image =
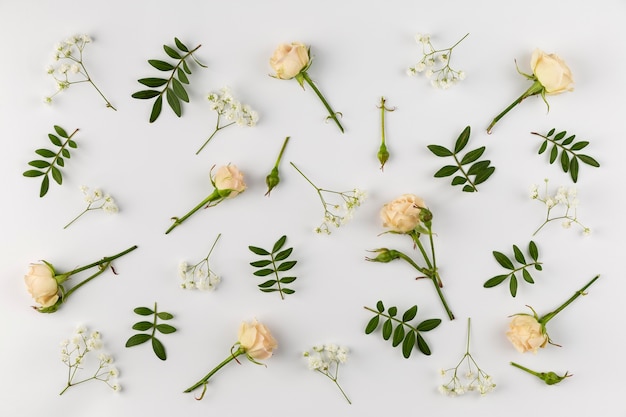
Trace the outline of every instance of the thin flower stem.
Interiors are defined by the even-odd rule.
[[[337,114],[341,114],[334,111],[324,97],[320,91],[309,76],[305,70],[301,72],[303,78],[309,85],[314,91],[322,102],[329,114],[328,118],[329,117],[333,119],[339,128],[342,133],[344,133],[344,129],[338,119]]]
[[[118,111],[117,110],[109,101],[104,95],[101,91],[92,80],[88,73],[86,68],[82,61],[82,50],[81,53],[81,59],[79,63],[83,69],[87,78],[87,80],[96,90],[106,103],[106,107],[113,109],[114,111]]]
[[[306,179],[306,181],[310,183],[318,192],[318,193],[320,192],[320,188],[319,188],[310,180],[308,178],[293,162],[290,162],[291,165]]]
[[[197,150],[196,155],[198,155],[204,148],[215,135],[217,132],[236,123],[237,122],[232,122],[228,124],[221,126],[219,126],[220,120],[220,115],[218,112],[218,116],[216,126],[214,131],[201,147]]]
[[[594,283],[601,275],[596,275],[595,277],[579,290],[571,297],[564,303],[555,310],[541,317],[538,322],[544,326],[549,321],[561,311],[564,309],[570,304],[577,298],[581,295],[585,295],[584,291]]]
[[[233,360],[234,360],[239,356],[245,353],[245,351],[241,346],[236,351],[229,356],[214,368],[206,375],[196,383],[190,387],[185,390],[184,393],[188,393],[200,387],[200,386],[208,384],[208,380],[218,371],[223,367]]]
[[[279,165],[288,142],[291,139],[289,138],[291,137],[287,136],[284,141],[278,156],[275,164],[275,168],[278,168]]]
[[[197,211],[204,206],[217,200],[221,198],[218,191],[216,189],[189,212],[183,216],[179,218],[177,217],[173,217],[174,222],[167,230],[164,234],[169,234],[173,229],[181,224],[188,218]]]
[[[510,362],[510,366],[511,365],[531,374],[535,376],[540,377],[540,374],[537,372],[523,366],[514,362]]]
[[[65,225],[63,229],[66,229],[76,221],[83,215],[89,211],[91,206],[91,204],[89,204],[88,207],[77,216],[71,220],[68,224]]]
[[[493,120],[490,124],[487,129],[487,133],[490,134],[495,124],[511,110],[520,103],[526,98],[533,95],[540,94],[544,89],[543,85],[537,80],[533,83],[529,89],[520,96],[503,111],[497,116]]]

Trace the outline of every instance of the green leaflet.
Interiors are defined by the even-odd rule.
[[[150,340],[154,352],[157,357],[162,360],[167,360],[166,350],[163,344],[155,335],[157,331],[162,334],[170,334],[176,332],[177,329],[173,326],[163,323],[158,323],[158,319],[166,321],[175,318],[172,314],[167,312],[157,311],[157,304],[155,301],[153,310],[147,307],[137,307],[132,311],[141,316],[153,316],[153,322],[143,320],[136,323],[132,326],[132,330],[143,331],[150,331],[150,333],[139,333],[135,334],[128,339],[125,345],[127,347],[132,347],[146,342]]]
[[[530,284],[535,283],[528,269],[533,267],[540,272],[542,269],[541,262],[538,262],[539,252],[535,242],[530,241],[528,247],[528,254],[532,260],[528,263],[524,254],[517,245],[513,245],[513,259],[501,252],[493,251],[492,253],[497,262],[504,268],[510,271],[505,274],[497,275],[487,280],[482,286],[486,288],[491,288],[499,285],[509,278],[509,290],[513,298],[517,293],[519,280],[516,274],[521,271],[523,280]],[[515,263],[521,265],[516,268]]]
[[[549,155],[549,163],[552,164],[558,160],[563,172],[569,173],[573,183],[577,182],[579,175],[580,162],[595,167],[601,166],[593,157],[577,152],[589,146],[589,141],[575,141],[576,135],[567,136],[567,131],[562,131],[555,134],[556,129],[553,128],[545,135],[535,132],[530,133],[544,139],[538,150],[538,154],[542,154],[550,148]]]
[[[285,284],[289,284],[295,281],[297,277],[280,277],[278,273],[291,270],[297,263],[297,261],[285,261],[291,255],[293,248],[282,249],[286,242],[287,237],[283,234],[274,244],[271,252],[262,248],[254,246],[248,246],[249,250],[255,254],[261,256],[269,256],[271,259],[263,259],[249,263],[252,266],[259,269],[252,274],[261,277],[269,276],[273,274],[275,278],[267,280],[258,285],[261,292],[279,292],[281,299],[284,299],[284,294],[294,294],[295,290],[285,287]]]
[[[393,348],[401,345],[402,353],[405,358],[409,358],[415,348],[425,355],[430,355],[431,351],[429,346],[421,333],[431,331],[440,325],[442,319],[428,319],[421,322],[414,326],[408,323],[416,317],[418,309],[417,305],[412,306],[402,314],[402,319],[397,319],[398,309],[394,306],[389,308],[385,315],[385,308],[382,301],[378,301],[375,309],[368,307],[363,307],[368,311],[375,314],[368,322],[365,329],[365,334],[370,334],[377,330],[380,324],[381,318],[384,320],[381,331],[382,336],[385,341],[391,339]]]
[[[77,149],[77,143],[71,138],[78,132],[78,128],[70,135],[60,126],[54,125],[55,134],[49,133],[48,137],[50,141],[55,147],[59,148],[56,152],[50,149],[42,148],[35,150],[36,155],[49,160],[38,159],[32,160],[27,164],[34,168],[23,172],[23,176],[28,177],[38,177],[43,176],[40,188],[40,197],[44,197],[49,190],[50,180],[50,176],[57,184],[62,185],[63,179],[62,171],[59,168],[65,167],[65,159],[70,159],[71,155],[68,148]],[[65,138],[64,142],[61,138]]]
[[[452,157],[456,165],[447,165],[439,169],[434,175],[435,178],[439,178],[448,177],[458,173],[451,181],[452,186],[463,185],[462,191],[467,192],[478,192],[477,185],[486,181],[495,171],[495,167],[490,166],[491,160],[478,161],[486,149],[484,146],[467,152],[463,156],[459,158],[459,153],[465,149],[469,142],[471,127],[467,125],[454,143],[454,151],[450,150],[443,146],[439,145],[428,145],[427,147],[436,157]]]
[[[193,53],[199,49],[201,44],[191,50],[177,38],[174,38],[176,48],[167,45],[163,45],[163,49],[169,58],[176,60],[174,63],[157,59],[151,59],[147,61],[152,67],[161,72],[171,72],[168,78],[156,77],[142,78],[137,81],[142,85],[151,88],[138,91],[132,94],[133,98],[145,100],[156,98],[152,106],[149,120],[150,124],[157,120],[161,113],[163,105],[163,96],[165,96],[165,100],[176,116],[182,117],[182,102],[189,103],[189,96],[183,84],[190,84],[187,75],[192,73],[187,61],[190,58],[202,67],[207,68],[196,59]]]

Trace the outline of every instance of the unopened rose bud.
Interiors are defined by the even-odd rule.
[[[399,258],[400,256],[399,252],[394,250],[390,250],[386,248],[381,248],[371,251],[379,254],[374,258],[366,258],[367,261],[376,262],[387,263]]]
[[[274,167],[266,178],[266,184],[268,188],[268,189],[265,195],[269,195],[272,189],[278,185],[280,181],[278,168]]]
[[[560,376],[553,372],[548,372],[546,373],[540,373],[539,378],[543,380],[546,384],[551,385],[557,384],[566,378],[572,376],[571,374],[566,373],[565,375],[561,376]]]

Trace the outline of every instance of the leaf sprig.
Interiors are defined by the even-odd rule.
[[[434,175],[435,178],[447,177],[460,172],[451,180],[451,185],[463,185],[462,191],[466,192],[478,192],[477,185],[486,181],[495,172],[495,167],[490,166],[491,160],[486,160],[478,161],[486,149],[485,146],[469,151],[459,158],[458,154],[466,147],[469,141],[471,130],[470,126],[467,126],[456,140],[453,151],[439,145],[427,145],[428,149],[434,154],[439,157],[453,157],[456,165],[447,165],[438,170]],[[470,164],[469,168],[463,167]],[[471,177],[474,177],[472,181]]]
[[[32,160],[27,164],[37,169],[29,169],[22,174],[26,177],[36,177],[43,176],[40,191],[40,197],[44,197],[48,193],[50,182],[50,176],[60,185],[62,185],[63,178],[61,170],[65,165],[65,159],[70,159],[71,155],[68,148],[76,149],[78,144],[72,139],[79,129],[77,129],[70,135],[60,126],[54,124],[54,129],[57,135],[51,133],[47,135],[54,146],[60,147],[57,152],[44,148],[37,149],[35,153],[44,158],[50,159],[49,161],[40,159]],[[65,141],[61,140],[58,136],[65,139]]]
[[[365,334],[370,334],[376,330],[379,326],[381,318],[385,319],[382,326],[382,335],[385,340],[392,339],[392,346],[396,347],[402,344],[402,353],[405,358],[409,358],[413,350],[414,345],[421,352],[426,355],[430,355],[431,351],[426,341],[420,333],[425,332],[435,329],[441,323],[441,319],[427,319],[414,326],[407,324],[416,317],[418,309],[416,304],[404,312],[401,319],[396,318],[398,311],[397,307],[390,307],[385,314],[385,308],[383,302],[379,300],[376,305],[376,310],[366,306],[364,308],[369,311],[376,314],[368,323],[365,329]]]
[[[552,164],[559,158],[563,172],[569,173],[573,182],[577,182],[579,171],[579,160],[585,164],[595,167],[601,166],[593,157],[576,152],[585,148],[589,145],[589,141],[580,141],[574,142],[576,135],[567,136],[567,131],[562,131],[555,134],[555,129],[553,128],[545,135],[535,132],[530,133],[545,139],[538,150],[538,154],[544,153],[551,144],[549,159],[549,163]]]
[[[249,246],[250,251],[261,256],[269,256],[270,258],[249,263],[253,266],[260,269],[254,272],[255,276],[263,277],[274,274],[276,278],[268,280],[258,285],[261,292],[278,292],[284,301],[284,294],[294,294],[295,290],[285,287],[284,284],[289,284],[295,281],[297,277],[284,277],[280,278],[279,273],[291,270],[296,265],[297,261],[285,261],[291,255],[293,248],[282,249],[286,241],[287,237],[283,235],[274,244],[271,252],[259,247]]]
[[[496,260],[501,266],[510,271],[506,274],[498,275],[491,278],[486,281],[483,286],[486,288],[492,288],[502,283],[510,277],[509,288],[512,297],[516,297],[518,286],[518,277],[515,275],[521,271],[523,280],[530,284],[535,283],[528,269],[533,267],[538,271],[542,270],[541,262],[538,261],[539,253],[537,246],[533,241],[530,241],[528,247],[528,253],[532,261],[528,262],[522,252],[517,245],[513,245],[514,260],[521,265],[516,267],[513,260],[501,252],[493,251],[493,255]]]
[[[192,73],[186,59],[191,58],[200,66],[206,69],[206,66],[199,62],[193,54],[202,46],[200,44],[191,50],[177,38],[174,38],[177,50],[167,45],[163,45],[164,51],[169,57],[179,61],[174,64],[166,61],[154,59],[148,60],[149,64],[156,69],[163,72],[171,71],[171,75],[167,78],[152,77],[139,79],[137,82],[153,89],[142,90],[135,92],[132,97],[138,99],[151,99],[156,97],[150,116],[150,123],[154,122],[159,116],[162,109],[164,95],[169,106],[179,118],[182,114],[182,109],[181,100],[187,103],[189,102],[189,96],[182,84],[190,84],[187,75]],[[159,87],[164,87],[158,91]]]
[[[169,334],[174,332],[178,329],[168,324],[162,323],[157,324],[157,319],[166,320],[170,320],[175,317],[167,312],[157,312],[157,304],[155,301],[154,306],[154,310],[147,307],[138,307],[133,310],[135,313],[141,316],[147,316],[154,315],[153,321],[139,321],[132,326],[133,330],[144,331],[151,330],[151,333],[138,333],[130,337],[127,341],[125,347],[132,347],[144,343],[151,339],[152,348],[154,352],[159,359],[163,360],[167,359],[165,348],[161,341],[155,337],[156,331],[158,331],[163,334]]]

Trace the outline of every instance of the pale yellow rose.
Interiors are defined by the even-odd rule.
[[[227,165],[225,166],[221,166],[216,172],[213,178],[214,185],[222,197],[233,198],[246,189],[243,173],[234,165]]]
[[[277,47],[270,59],[270,64],[274,71],[277,78],[282,79],[292,79],[308,66],[310,60],[308,47],[301,43],[297,42],[293,42],[290,44],[282,44]]]
[[[509,329],[506,333],[507,337],[518,351],[522,353],[528,351],[537,352],[537,349],[545,347],[548,342],[548,336],[543,330],[541,325],[534,316],[521,314],[522,315],[515,315],[509,325]]]
[[[555,54],[547,54],[539,49],[535,49],[532,55],[530,64],[533,72],[540,83],[544,86],[546,93],[551,94],[558,94],[567,91],[573,91],[573,80],[571,71],[564,61],[560,57]]]
[[[271,357],[274,351],[277,347],[277,343],[266,326],[255,320],[255,321],[251,323],[243,322],[239,329],[238,340],[240,347],[244,349],[246,354],[253,359],[258,360],[263,360]]]
[[[412,194],[405,194],[391,202],[384,205],[380,213],[381,218],[384,226],[395,232],[402,233],[408,233],[416,228],[420,221],[420,209],[426,207],[425,202],[420,198]]]
[[[33,299],[43,307],[49,307],[55,304],[59,298],[58,292],[59,288],[58,284],[50,267],[44,264],[30,264],[28,272],[24,278],[27,288]]]

